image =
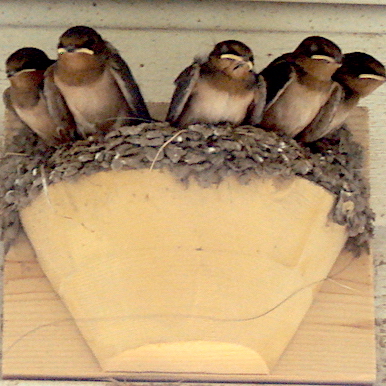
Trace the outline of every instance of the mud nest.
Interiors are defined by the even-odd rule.
[[[204,188],[218,184],[227,176],[235,176],[241,184],[248,184],[251,179],[272,177],[287,178],[300,176],[314,182],[336,195],[336,202],[330,216],[334,222],[347,227],[349,238],[346,247],[356,254],[368,247],[368,243],[373,234],[374,215],[368,204],[369,195],[368,184],[363,175],[363,148],[353,140],[349,130],[341,128],[331,136],[306,147],[287,137],[250,126],[231,127],[227,125],[212,126],[204,125],[192,125],[186,130],[178,130],[165,123],[145,123],[137,126],[123,127],[99,138],[90,138],[54,148],[47,147],[34,133],[27,129],[19,131],[2,152],[0,164],[1,195],[0,202],[2,239],[7,249],[17,234],[20,225],[18,212],[27,205],[50,184],[62,181],[72,180],[101,171],[149,168],[167,168],[183,185],[194,179]]]

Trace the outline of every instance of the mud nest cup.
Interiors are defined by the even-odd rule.
[[[364,153],[362,147],[354,141],[349,130],[343,127],[330,136],[314,143],[308,148],[285,136],[250,126],[232,127],[228,125],[213,126],[196,124],[179,131],[166,123],[146,123],[136,126],[122,127],[100,138],[89,137],[88,139],[62,145],[57,148],[48,147],[30,130],[24,129],[15,134],[2,150],[0,167],[1,191],[0,203],[2,239],[7,250],[18,231],[19,224],[19,211],[25,207],[49,185],[56,182],[73,180],[102,171],[136,169],[168,169],[180,183],[187,186],[192,178],[203,188],[219,184],[226,177],[233,176],[242,184],[247,184],[254,179],[278,178],[283,181],[294,176],[302,177],[319,185],[336,195],[335,205],[330,214],[333,221],[347,228],[348,236],[346,247],[358,256],[364,248],[368,250],[369,241],[373,235],[373,225],[374,215],[369,206],[369,189],[367,180],[363,174]]]

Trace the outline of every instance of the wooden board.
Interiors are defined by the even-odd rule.
[[[269,376],[246,376],[241,374],[231,379],[221,374],[209,376],[205,374],[128,373],[123,374],[102,372],[96,360],[80,334],[69,313],[53,289],[37,263],[36,258],[24,234],[7,256],[5,264],[4,320],[2,373],[5,378],[12,379],[26,378],[31,379],[108,379],[113,378],[135,380],[176,380],[274,382],[368,383],[373,383],[375,376],[375,346],[373,316],[373,304],[372,259],[368,256],[356,259],[346,254],[341,255],[322,286],[314,302],[293,339]],[[366,148],[368,143],[367,132],[362,129],[368,126],[366,109],[357,109],[350,122],[350,126],[358,139]],[[160,109],[160,115],[165,106],[151,106]]]
[[[5,379],[30,378],[49,379],[53,378],[82,379],[86,378],[97,379],[118,378],[148,380],[177,380],[234,381],[265,382],[269,381],[286,382],[304,382],[373,383],[375,375],[373,304],[371,264],[371,258],[367,256],[356,259],[347,254],[342,254],[321,287],[319,294],[292,341],[274,369],[270,376],[237,376],[232,379],[224,379],[222,375],[208,377],[204,374],[187,374],[137,373],[129,374],[103,373],[73,322],[71,317],[40,269],[24,235],[8,255],[5,265],[5,283],[3,361],[3,375]]]

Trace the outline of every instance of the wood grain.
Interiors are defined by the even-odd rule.
[[[128,170],[97,173],[71,182],[63,182],[52,185],[20,214],[26,231],[37,251],[38,260],[50,281],[65,303],[104,370],[131,371],[225,373],[266,373],[273,367],[310,306],[316,284],[327,275],[347,238],[345,228],[327,219],[334,202],[334,196],[316,184],[296,176],[285,182],[275,178],[255,179],[243,186],[231,176],[215,186],[203,188],[192,180],[187,188],[165,170]]]
[[[307,382],[373,383],[375,375],[375,362],[373,316],[371,261],[369,256],[355,259],[345,253],[341,255],[322,287],[303,322],[270,376],[238,376],[230,379],[221,375],[208,377],[203,374],[112,373],[107,376],[102,372],[67,311],[40,270],[32,251],[28,253],[28,241],[23,237],[8,255],[5,270],[5,313],[3,355],[3,377],[8,378],[42,378],[49,379],[53,377],[103,379],[114,376],[120,379],[165,380],[247,381]],[[22,249],[24,258],[19,258]]]

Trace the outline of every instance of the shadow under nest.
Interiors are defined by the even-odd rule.
[[[227,176],[235,176],[241,184],[247,184],[251,179],[258,178],[278,177],[284,179],[299,176],[314,182],[336,195],[336,202],[329,216],[334,222],[347,227],[349,237],[345,247],[358,256],[363,249],[368,249],[368,244],[373,234],[374,215],[369,206],[369,190],[367,180],[363,174],[363,148],[354,141],[350,132],[343,127],[331,135],[308,146],[303,146],[288,137],[251,126],[232,127],[228,125],[191,125],[188,129],[179,131],[166,123],[155,122],[125,127],[110,132],[103,137],[91,137],[54,148],[47,147],[29,128],[19,131],[3,149],[0,161],[0,187],[1,237],[7,250],[17,234],[20,224],[18,211],[26,206],[51,183],[72,180],[101,171],[148,168],[163,168],[168,170],[182,183],[187,185],[192,177],[204,188],[218,184]]]

